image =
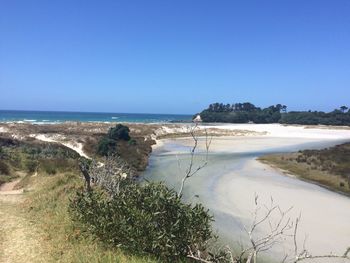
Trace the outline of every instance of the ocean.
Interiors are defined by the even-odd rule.
[[[133,113],[107,113],[85,112],[74,112],[52,111],[26,111],[4,110],[0,110],[0,122],[16,122],[23,123],[46,124],[51,124],[65,122],[69,121],[92,122],[122,122],[145,123],[151,123],[188,122],[192,120],[192,115],[172,114],[155,114]]]

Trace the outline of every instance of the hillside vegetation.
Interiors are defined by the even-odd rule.
[[[208,243],[214,241],[215,237],[212,231],[211,223],[213,219],[208,210],[201,204],[184,203],[180,194],[161,183],[141,182],[135,180],[136,173],[125,153],[120,154],[120,145],[127,143],[127,149],[132,153],[138,144],[129,134],[129,128],[120,124],[111,128],[107,134],[101,137],[97,145],[96,154],[105,157],[99,159],[103,164],[94,160],[82,159],[79,165],[85,179],[85,189],[78,189],[70,204],[70,211],[73,219],[84,227],[84,229],[106,245],[122,249],[131,253],[141,255],[151,255],[158,259],[169,262],[185,261],[192,250],[199,251],[210,258],[223,257],[208,253]]]
[[[83,182],[78,166],[79,155],[74,151],[60,144],[43,142],[32,139],[17,140],[3,135],[0,139],[0,160],[2,167],[0,178],[3,182],[15,177],[19,174],[24,175],[15,188],[20,188],[24,191],[7,195],[0,195],[1,225],[0,229],[2,233],[0,237],[0,262],[101,262],[120,262],[149,263],[157,261],[147,256],[137,256],[126,253],[117,248],[112,248],[92,237],[90,233],[84,232],[83,228],[77,222],[73,222],[68,211],[69,204],[76,191],[83,187]]]
[[[314,125],[322,124],[323,125],[333,125],[346,126],[350,125],[350,110],[345,106],[341,106],[340,109],[336,109],[328,113],[320,111],[293,111],[287,112],[287,106],[280,104],[270,106],[266,108],[260,108],[249,102],[242,103],[228,104],[218,103],[210,104],[208,108],[199,113],[203,122],[241,123],[246,123],[250,122],[257,123],[276,123],[291,124]]]
[[[107,135],[99,136],[100,140],[96,142],[94,156],[99,158],[95,161],[81,158],[75,151],[58,143],[44,142],[28,137],[17,139],[4,136],[0,137],[1,161],[3,165],[4,181],[14,177],[19,173],[23,176],[16,187],[24,190],[23,199],[15,206],[10,206],[11,199],[4,198],[0,200],[1,207],[6,207],[6,213],[22,220],[10,223],[25,233],[36,232],[35,240],[29,239],[23,245],[40,248],[40,253],[30,253],[34,249],[27,248],[28,254],[22,255],[20,259],[33,259],[33,262],[155,262],[159,261],[178,262],[186,261],[191,250],[200,250],[209,258],[214,259],[221,256],[212,255],[207,252],[208,242],[214,238],[211,227],[212,217],[202,205],[184,203],[176,192],[159,183],[140,183],[135,180],[137,165],[131,157],[135,152],[147,157],[150,151],[142,152],[142,142],[149,148],[151,142],[131,137],[126,126],[118,125],[109,130]],[[0,239],[0,250],[16,250],[11,244],[17,242],[7,243],[5,239]],[[113,141],[111,147],[107,147],[107,152],[98,151],[106,138]],[[91,187],[85,188],[83,177],[88,171]],[[10,229],[9,222],[1,226],[5,229]],[[28,221],[32,224],[21,223]]]
[[[347,143],[320,150],[305,150],[294,153],[267,155],[259,158],[259,160],[263,161],[278,167],[291,173],[302,179],[309,180],[316,183],[336,191],[339,191],[346,194],[350,194],[350,143]]]

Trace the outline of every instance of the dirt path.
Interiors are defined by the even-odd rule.
[[[21,205],[24,199],[23,189],[17,190],[13,190],[15,185],[21,180],[19,179],[12,182],[2,185],[0,189],[0,263],[44,262],[48,262],[43,257],[42,249],[39,242],[42,236],[39,229],[38,229],[24,216]]]

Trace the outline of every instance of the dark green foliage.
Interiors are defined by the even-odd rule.
[[[238,123],[245,123],[249,122],[260,123],[279,123],[292,124],[315,125],[321,124],[324,125],[350,125],[350,110],[346,112],[349,109],[345,106],[340,107],[340,108],[328,113],[317,111],[297,111],[287,112],[287,106],[279,104],[262,109],[248,102],[244,103],[228,104],[216,103],[212,104],[200,113],[201,119],[205,122],[215,122]]]
[[[116,145],[117,145],[116,141],[107,137],[103,137],[99,142],[97,148],[97,153],[102,156],[106,156],[110,154],[115,152],[116,150]]]
[[[41,167],[45,173],[50,174],[48,175],[53,175],[57,173],[55,162],[47,162],[47,161],[43,163],[42,162]]]
[[[5,142],[7,146],[3,146],[3,158],[7,161],[9,165],[16,169],[25,170],[31,173],[35,172],[38,167],[49,174],[54,174],[54,169],[56,172],[65,171],[65,172],[77,169],[77,161],[79,154],[67,147],[54,143],[46,143],[35,141],[14,141],[9,143],[8,139],[0,138],[0,144]]]
[[[19,145],[19,141],[16,140],[10,137],[5,137],[1,136],[0,139],[0,147],[4,146],[5,147],[15,147],[15,146]]]
[[[350,113],[348,112],[346,113],[340,110],[335,110],[328,113],[317,111],[313,111],[298,112],[294,111],[287,114],[283,115],[280,121],[281,123],[292,124],[296,124],[315,125],[319,124],[326,125],[340,125],[338,126],[346,125],[350,125]]]
[[[158,183],[153,183],[142,185],[129,181],[124,181],[118,196],[112,197],[106,197],[102,192],[94,191],[84,191],[78,192],[75,198],[71,203],[70,208],[74,219],[84,223],[87,228],[101,240],[117,247],[121,247],[134,253],[149,253],[163,259],[172,260],[186,257],[189,251],[189,247],[196,247],[205,250],[207,241],[212,238],[211,222],[213,220],[206,209],[200,204],[192,205],[183,203],[175,191],[168,189],[164,184]]]
[[[267,123],[278,122],[281,117],[281,111],[285,111],[287,107],[283,105],[279,104],[262,109],[248,102],[244,103],[228,104],[216,103],[212,104],[205,110],[200,113],[201,119],[205,122],[216,122],[239,123],[246,123],[250,121],[256,123]]]
[[[0,175],[9,175],[10,173],[10,168],[7,163],[3,162],[5,161],[0,160]]]
[[[102,156],[107,156],[113,154],[117,152],[116,146],[117,148],[117,142],[120,141],[128,141],[130,140],[130,136],[129,134],[130,130],[128,127],[121,124],[118,124],[114,127],[109,129],[107,136],[102,137],[99,142],[97,148],[97,153]]]
[[[41,159],[41,158],[45,159],[62,158],[62,159],[67,158],[77,159],[79,156],[79,154],[72,150],[67,147],[63,146],[59,144],[51,143],[26,143],[21,146],[23,153],[29,155],[34,159]]]
[[[109,133],[108,131],[108,136],[110,139],[117,140],[123,140],[127,141],[131,139],[130,138],[129,134],[130,130],[128,127],[121,124],[117,124],[114,128],[110,128]]]
[[[25,166],[26,170],[30,173],[34,173],[36,170],[38,165],[38,161],[36,160],[31,159],[27,159],[25,162]]]
[[[136,145],[137,144],[136,140],[132,139],[128,141],[128,144],[131,145]]]
[[[78,160],[74,159],[62,158],[55,158],[51,159],[40,159],[38,163],[39,171],[42,171],[50,175],[53,175],[57,173],[63,173],[77,171],[78,169]]]

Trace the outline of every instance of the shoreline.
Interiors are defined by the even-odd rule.
[[[308,126],[300,125],[270,124],[243,124],[199,123],[197,133],[199,139],[202,141],[206,134],[214,139],[220,138],[225,141],[237,140],[241,140],[241,144],[237,144],[238,148],[245,150],[242,144],[246,141],[255,138],[274,138],[282,142],[287,138],[319,140],[350,140],[350,127],[345,127],[318,125],[312,125]],[[28,123],[12,123],[12,124],[0,122],[0,133],[19,140],[33,137],[39,140],[46,141],[58,142],[74,150],[84,157],[94,157],[85,149],[86,143],[89,143],[89,137],[93,136],[106,134],[109,128],[118,122],[103,123],[105,122],[69,122],[39,125]],[[152,152],[163,145],[163,141],[172,140],[178,141],[191,139],[189,131],[194,124],[184,123],[159,123],[155,124],[149,123],[128,123],[131,131],[132,136],[143,137],[145,141],[152,140],[155,142],[152,146]],[[217,146],[224,152],[232,150],[225,142]],[[149,159],[151,153],[146,157]]]
[[[314,184],[343,195],[350,196],[350,177],[348,174],[350,170],[349,159],[346,157],[350,155],[350,139],[330,147],[326,147],[318,150],[309,150],[294,152],[283,152],[279,153],[265,154],[257,158],[257,160],[274,168],[280,171],[287,176],[291,176],[304,181]]]
[[[256,158],[257,161],[265,165],[279,173],[280,175],[295,179],[311,184],[321,187],[327,190],[350,198],[350,193],[343,192],[335,189],[331,187],[316,181],[310,179],[304,178],[301,176],[288,170],[284,169],[273,163],[266,160],[262,160],[258,158],[261,158],[260,157]]]
[[[319,149],[333,145],[344,140],[350,140],[350,132],[335,132],[333,136],[329,136],[329,131],[320,131],[316,130],[315,139],[310,139],[310,135],[307,131],[304,137],[302,133],[293,138],[268,136],[214,137],[212,143],[209,158],[209,164],[195,177],[188,181],[184,191],[184,199],[189,202],[201,202],[212,212],[215,217],[214,227],[225,244],[234,245],[244,234],[243,225],[250,225],[251,211],[254,211],[254,194],[258,194],[262,204],[269,204],[272,197],[281,208],[294,207],[290,217],[296,217],[302,212],[303,219],[300,229],[300,235],[309,234],[310,238],[307,245],[313,254],[320,254],[331,251],[335,253],[340,253],[350,244],[348,223],[350,203],[349,197],[292,176],[287,176],[273,167],[255,159],[263,154],[289,151],[293,152],[300,149]],[[169,187],[177,189],[181,178],[179,174],[177,161],[179,157],[184,166],[186,162],[186,155],[192,142],[191,138],[164,139],[152,154],[151,159],[151,165],[144,175],[147,180],[158,181],[165,181]],[[288,250],[294,245],[287,241],[273,252],[278,257],[283,255],[282,246]],[[331,246],[323,242],[325,235],[336,241]],[[203,148],[204,140],[199,140],[198,147],[199,153]],[[325,206],[329,209],[329,214],[323,215]],[[329,226],[327,222],[337,222],[336,226]],[[290,127],[285,127],[287,135]],[[263,228],[258,230],[264,232]]]

